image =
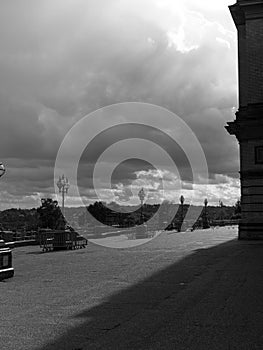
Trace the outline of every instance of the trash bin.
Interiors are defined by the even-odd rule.
[[[11,249],[7,246],[3,240],[0,240],[0,280],[1,280],[15,276],[14,275],[14,269],[12,266],[12,253]]]

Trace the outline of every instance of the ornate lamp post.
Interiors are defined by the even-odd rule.
[[[208,202],[207,198],[205,198],[204,203],[204,207],[203,222],[203,229],[209,228],[207,213],[207,208]]]
[[[0,178],[4,175],[6,170],[2,162],[0,162]]]
[[[0,162],[0,178],[4,175],[6,170],[2,162]]]
[[[64,173],[61,178],[60,176],[59,179],[57,183],[57,185],[59,189],[59,191],[62,195],[62,213],[64,217],[64,211],[65,195],[66,194],[68,193],[68,190],[70,186],[68,179],[69,178],[65,178]]]
[[[184,203],[185,199],[183,195],[181,195],[180,200],[180,208],[181,206],[180,215],[180,219],[178,231],[180,232],[181,231],[184,218]]]
[[[143,188],[142,187],[138,194],[138,196],[141,202],[141,213],[140,220],[142,224],[143,221],[143,204],[145,196],[145,193]]]

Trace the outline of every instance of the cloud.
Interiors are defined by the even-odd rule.
[[[159,203],[164,200],[168,200],[174,203],[179,203],[179,199],[181,195],[184,195],[187,204],[203,205],[204,199],[208,198],[209,204],[217,206],[220,200],[225,204],[234,205],[240,195],[239,180],[225,175],[216,175],[214,179],[211,179],[208,185],[199,183],[200,184],[195,184],[184,182],[178,177],[174,176],[174,173],[170,173],[166,171],[161,174],[159,170],[151,169],[147,171],[140,171],[136,172],[136,179],[133,179],[128,185],[124,185],[121,182],[116,184],[113,191],[106,190],[102,192],[102,197],[103,201],[108,202],[114,201],[120,204],[124,204],[139,205],[138,191],[143,187],[146,195],[145,202],[150,204]]]
[[[220,183],[221,179],[215,174],[227,174],[231,177],[237,177],[238,165],[238,151],[235,139],[227,134],[224,128],[225,122],[233,119],[233,109],[236,105],[236,38],[235,29],[227,8],[228,2],[219,0],[213,2],[206,0],[199,1],[187,0],[180,3],[169,0],[113,0],[62,0],[30,1],[15,0],[0,2],[0,40],[1,44],[0,63],[0,139],[1,161],[9,164],[4,184],[7,191],[13,195],[13,205],[24,196],[34,196],[37,192],[50,193],[53,185],[52,168],[58,148],[65,134],[76,121],[89,112],[113,103],[128,101],[139,101],[157,104],[175,112],[187,122],[199,139],[204,149],[208,162],[211,177]],[[132,162],[129,169],[124,167],[118,176],[119,183],[135,180],[137,169]],[[83,184],[92,189],[89,176],[82,178]],[[97,152],[102,146],[93,146]]]

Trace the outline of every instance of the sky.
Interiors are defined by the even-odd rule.
[[[1,210],[13,207],[28,208],[40,206],[40,198],[54,196],[54,164],[59,147],[70,128],[85,115],[112,104],[127,102],[144,102],[163,107],[181,117],[193,131],[203,148],[209,169],[209,186],[197,185],[194,198],[197,205],[207,197],[210,204],[217,205],[220,199],[227,205],[233,205],[239,197],[239,160],[237,140],[223,129],[227,122],[234,119],[237,108],[237,53],[236,30],[228,8],[233,2],[224,0],[95,0],[2,0],[0,6],[0,160],[5,164],[7,171],[0,181]],[[171,170],[162,169],[161,159],[156,160],[161,168],[153,169],[147,162],[134,159],[122,163],[114,171],[112,181],[117,200],[132,199],[130,204],[136,204],[135,196],[128,196],[132,185],[135,190],[144,186],[149,194],[149,202],[157,202],[161,198],[177,202],[181,192],[187,198],[192,189],[187,178],[183,178],[183,190],[178,191],[176,185],[178,179]],[[82,157],[83,171],[79,172],[80,193],[89,194],[88,201],[96,200],[91,178],[86,169],[93,169],[96,157]],[[166,176],[169,189],[162,198],[159,192],[159,176]],[[101,153],[104,142],[100,139],[92,145],[93,154]],[[105,188],[102,178],[100,184],[106,202],[112,200],[112,193]],[[77,205],[77,200],[69,189],[66,205]],[[163,139],[162,147],[170,146]],[[160,135],[154,141],[161,140]]]

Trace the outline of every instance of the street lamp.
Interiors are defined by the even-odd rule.
[[[0,162],[0,178],[4,175],[6,170],[2,162]]]
[[[63,194],[62,195],[62,213],[64,217],[64,211],[65,195],[66,194],[68,193],[68,190],[70,186],[68,179],[69,178],[65,178],[64,173],[61,178],[60,176],[59,179],[57,183],[57,185],[59,189],[59,193]]]
[[[142,187],[138,194],[138,196],[141,202],[141,215],[140,219],[142,223],[143,221],[143,202],[145,197],[145,193],[143,188]]]
[[[184,218],[184,207],[183,207],[185,199],[183,195],[180,196],[181,210],[180,216],[179,231],[178,229],[179,233],[181,231]]]
[[[185,204],[184,203],[184,199],[185,200],[183,195],[181,195],[180,200],[181,205]]]
[[[203,224],[203,229],[209,228],[208,220],[207,215],[207,208],[208,202],[207,198],[205,198],[204,203],[204,209]]]
[[[1,177],[5,174],[6,170],[2,162],[0,162],[0,177]]]

